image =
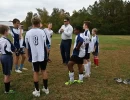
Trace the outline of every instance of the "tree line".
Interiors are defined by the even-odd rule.
[[[99,2],[95,1],[93,5],[90,5],[90,6],[86,8],[84,7],[81,9],[77,11],[75,10],[72,15],[69,15],[71,14],[63,9],[55,8],[54,7],[52,12],[49,16],[49,13],[46,8],[41,9],[39,8],[35,9],[37,10],[37,13],[40,17],[42,21],[43,26],[46,27],[47,27],[48,22],[54,23],[53,24],[53,30],[56,34],[63,23],[63,21],[65,17],[69,17],[71,22],[72,26],[81,25],[82,27],[83,22],[86,21],[91,21],[91,28],[96,27],[99,31],[100,34],[108,35],[126,35],[130,34],[130,3],[129,1],[117,0],[99,0]],[[29,28],[31,25],[31,19],[33,15],[33,12],[28,12],[26,17],[24,21],[22,21],[22,23],[24,26],[24,30],[28,30],[28,26]]]

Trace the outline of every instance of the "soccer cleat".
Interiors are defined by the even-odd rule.
[[[126,84],[130,84],[130,79],[126,79],[128,80],[124,80],[123,83]]]
[[[40,97],[40,90],[38,91],[35,89],[36,90],[31,93],[36,97]]]
[[[78,80],[77,79],[76,83],[82,84],[83,82],[84,81]]]
[[[85,74],[83,77],[86,78],[90,78],[90,75]]]
[[[45,89],[44,86],[42,90],[46,95],[49,94],[49,89]]]
[[[22,68],[22,70],[26,70],[25,71],[29,69],[25,68]]]
[[[124,81],[120,78],[114,78],[114,80],[118,83],[122,83]]]
[[[15,93],[13,90],[9,90],[9,92],[5,92],[7,91],[3,92],[6,94],[10,94]]]
[[[73,81],[71,81],[65,82],[65,85],[71,85],[75,83],[77,81],[75,80]]]
[[[100,66],[95,66],[95,68],[98,68]]]
[[[21,73],[23,72],[19,70],[15,70],[16,71],[14,72]]]

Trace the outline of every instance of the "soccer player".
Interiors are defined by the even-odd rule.
[[[90,54],[91,50],[90,47],[90,43],[91,37],[89,29],[90,27],[90,21],[84,21],[83,28],[85,30],[83,34],[84,34],[84,39],[86,46],[86,54],[84,58],[84,65],[85,73],[84,77],[86,78],[90,77],[90,75],[91,71],[90,73],[91,67]]]
[[[61,36],[62,40],[60,45],[60,49],[63,62],[63,64],[67,65],[69,60],[70,60],[70,51],[72,42],[72,38],[73,28],[70,24],[70,22],[69,18],[65,18],[64,21],[64,26],[63,24],[59,30],[59,33],[61,33]]]
[[[26,59],[24,48],[24,44],[23,46],[24,42],[23,43],[24,40],[22,35],[23,31],[20,25],[20,21],[18,19],[14,19],[13,22],[14,27],[12,28],[11,29],[11,34],[13,38],[14,42],[14,45],[16,49],[15,52],[15,72],[20,73],[22,73],[22,70],[27,70],[27,68],[23,68],[25,59]],[[20,67],[19,67],[18,63],[19,65],[20,54],[22,57]]]
[[[33,66],[34,72],[33,76],[34,80],[35,92],[34,90],[32,94],[37,97],[41,96],[40,95],[39,82],[38,76],[39,78],[39,73],[40,69],[41,69],[43,81],[44,86],[43,87],[42,91],[46,93],[47,94],[49,94],[48,83],[48,77],[46,69],[47,63],[47,51],[46,40],[46,36],[43,30],[41,29],[40,28],[40,22],[41,22],[40,18],[36,17],[33,17],[32,20],[33,27],[26,33],[25,40],[27,51],[27,55],[29,59],[30,63],[31,61]]]
[[[45,28],[44,31],[46,34],[49,41],[49,44],[47,46],[49,51],[48,52],[48,62],[52,62],[51,61],[49,58],[50,51],[51,45],[51,41],[53,33],[52,27],[52,23],[48,23],[48,28]]]
[[[94,57],[94,61],[95,67],[96,69],[99,65],[98,66],[99,60],[98,56],[99,50],[99,40],[97,34],[98,30],[95,28],[93,28],[92,31],[92,41],[94,45],[93,46],[93,52],[92,53]]]
[[[14,46],[8,38],[7,40],[7,36],[9,35],[8,31],[9,33],[9,28],[7,26],[1,25],[0,26],[0,34],[2,35],[0,39],[0,54],[2,54],[0,60],[1,58],[1,62],[4,76],[5,91],[5,93],[14,93],[14,91],[12,90],[10,90],[10,79],[13,63],[13,58],[12,53],[14,52],[15,48]]]
[[[82,65],[83,63],[83,58],[85,55],[85,43],[83,37],[84,39],[83,33],[81,33],[82,31],[82,27],[78,26],[74,28],[74,33],[76,34],[74,46],[73,53],[71,57],[69,63],[68,61],[69,76],[70,80],[64,84],[66,85],[70,85],[74,83],[74,82],[83,83],[83,69],[84,69]],[[79,80],[77,81],[74,80],[74,69],[73,68],[74,64],[77,64],[78,65],[79,73]]]

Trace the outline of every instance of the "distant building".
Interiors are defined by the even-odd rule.
[[[13,27],[13,23],[10,21],[0,21],[0,25],[5,25],[9,27],[9,28]],[[10,31],[9,30],[9,32],[10,32]]]
[[[0,25],[5,25],[11,27],[13,26],[13,23],[9,21],[0,21]]]

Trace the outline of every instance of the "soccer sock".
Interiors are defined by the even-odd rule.
[[[39,90],[39,83],[38,82],[34,82],[35,87],[38,92]]]
[[[100,65],[99,64],[99,60],[100,59],[96,58],[96,66]]]
[[[5,91],[8,92],[9,92],[10,88],[10,82],[6,83],[4,83],[5,85]]]
[[[89,74],[91,74],[91,61],[88,62],[89,68]]]
[[[96,66],[96,57],[94,57],[94,63]]]
[[[83,73],[79,73],[79,80],[82,81],[83,81]]]
[[[84,65],[86,70],[85,73],[87,75],[91,74],[90,73],[89,68],[89,64],[86,64]]]
[[[22,63],[20,66],[20,69],[21,71],[24,65]]]
[[[74,80],[74,72],[69,72],[70,81],[73,82]]]
[[[15,65],[15,69],[18,70],[18,65]]]
[[[48,87],[48,79],[43,79],[44,88],[47,89]]]

